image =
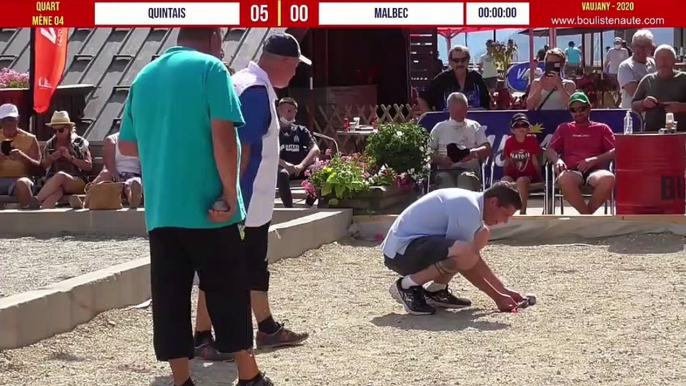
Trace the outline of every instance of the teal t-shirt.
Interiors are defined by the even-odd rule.
[[[565,50],[566,58],[567,56],[567,61],[569,64],[576,65],[580,64],[581,60],[581,51],[576,47],[569,47]]]
[[[227,69],[219,59],[185,47],[172,47],[156,60],[145,67],[136,77],[130,89],[121,123],[120,140],[137,143],[140,157],[145,201],[145,214],[148,231],[162,227],[172,227],[201,229],[222,227],[243,221],[245,217],[245,210],[238,180],[237,187],[239,208],[235,217],[229,223],[215,223],[209,220],[208,211],[222,193],[222,185],[214,159],[210,120],[216,119],[234,122],[235,129],[245,124],[240,105]],[[240,171],[240,143],[236,132],[238,150],[237,175]]]

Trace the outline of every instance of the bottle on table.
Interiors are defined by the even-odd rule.
[[[665,126],[667,130],[667,132],[672,133],[676,131],[676,123],[674,120],[674,114],[672,113],[666,113],[666,124]]]
[[[633,122],[630,111],[627,111],[624,120],[624,133],[625,135],[629,134],[633,134]]]
[[[350,122],[348,118],[345,118],[344,121],[344,131],[346,131],[346,132],[350,130]]]

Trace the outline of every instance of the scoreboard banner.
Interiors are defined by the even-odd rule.
[[[129,27],[140,26],[159,27],[187,26],[252,27],[410,27],[462,27],[466,26],[527,28],[532,27],[635,28],[685,27],[686,0],[585,1],[576,0],[482,1],[456,1],[433,0],[421,2],[383,1],[371,2],[363,1],[265,0],[179,2],[151,1],[100,1],[74,0],[62,1],[0,0],[3,11],[2,27]]]

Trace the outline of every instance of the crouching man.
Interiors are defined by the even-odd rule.
[[[471,300],[456,297],[448,288],[449,282],[459,273],[493,300],[500,311],[510,311],[526,300],[524,296],[507,288],[491,270],[481,256],[481,250],[487,245],[490,235],[488,226],[507,222],[521,206],[521,198],[514,184],[507,182],[498,182],[484,192],[475,192],[458,188],[448,188],[433,191],[412,204],[399,215],[389,231],[382,245],[385,266],[402,276],[390,288],[391,296],[405,307],[406,312],[415,315],[429,315],[435,313],[435,307],[456,308],[471,306]]]

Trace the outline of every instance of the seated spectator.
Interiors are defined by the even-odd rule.
[[[432,79],[425,89],[420,93],[418,101],[422,112],[435,111],[447,111],[447,105],[446,99],[451,93],[460,92],[467,96],[469,104],[472,108],[483,109],[490,109],[491,106],[490,95],[482,76],[478,71],[469,70],[469,65],[471,57],[469,49],[464,46],[455,46],[449,52],[448,56],[450,69],[441,73]]]
[[[644,113],[645,131],[658,131],[666,126],[666,112],[674,113],[674,119],[677,123],[677,130],[681,132],[686,131],[686,73],[679,71],[675,68],[676,60],[676,53],[672,46],[662,45],[655,50],[655,60],[657,72],[646,75],[640,82],[635,92],[632,104],[632,109],[639,113]]]
[[[431,130],[431,137],[429,145],[434,151],[432,158],[438,169],[435,176],[437,188],[457,187],[475,191],[479,190],[481,186],[481,166],[480,161],[486,158],[492,154],[492,149],[483,129],[478,122],[466,118],[468,107],[467,97],[461,93],[453,93],[448,96],[448,107],[451,118],[446,121],[440,122]],[[460,149],[467,149],[466,155],[457,162],[449,156],[448,149],[449,145],[456,146]]]
[[[118,147],[119,132],[107,137],[104,142],[102,153],[104,168],[95,179],[93,183],[108,181],[121,182],[124,184],[123,193],[132,209],[139,207],[143,198],[141,175],[141,167],[139,158],[122,155]],[[84,202],[83,206],[88,207],[88,203]]]
[[[77,194],[83,194],[87,178],[86,174],[92,170],[92,160],[88,141],[75,133],[75,124],[70,119],[67,111],[55,111],[48,126],[54,130],[54,135],[46,143],[43,155],[43,166],[47,170],[45,182],[37,196],[42,208],[47,209],[55,208],[56,204],[64,195]]]
[[[522,205],[520,210],[520,214],[526,214],[530,183],[537,183],[543,181],[541,165],[538,157],[542,152],[541,146],[535,136],[529,133],[530,127],[530,123],[525,113],[518,113],[513,116],[511,123],[511,129],[512,135],[506,140],[503,151],[504,161],[505,159],[503,181],[515,182],[518,190],[521,196]]]
[[[546,66],[557,65],[554,69],[545,71],[543,76],[534,80],[531,85],[530,91],[527,98],[527,110],[563,110],[567,108],[569,97],[575,91],[576,87],[575,83],[571,80],[563,79],[561,72],[565,66],[566,58],[564,53],[560,48],[555,48],[548,51],[545,56],[545,61]]]
[[[603,123],[594,122],[589,120],[591,107],[588,97],[582,92],[577,92],[570,96],[569,110],[574,121],[567,123],[562,123],[555,132],[548,148],[547,157],[554,166],[557,177],[557,183],[565,199],[581,214],[592,214],[610,198],[615,185],[615,177],[610,171],[603,169],[615,156],[615,136],[609,126]],[[584,200],[581,189],[582,185],[588,185],[594,188],[592,196],[587,205]]]
[[[0,154],[0,194],[13,196],[17,197],[21,209],[26,209],[30,207],[34,191],[34,183],[31,177],[36,169],[40,167],[41,157],[39,145],[35,136],[18,128],[19,118],[18,108],[12,104],[3,104],[0,108],[0,140],[3,144]]]
[[[280,118],[280,133],[279,137],[280,149],[279,170],[277,182],[280,197],[285,208],[293,208],[293,202],[290,185],[290,180],[302,180],[306,178],[304,171],[313,164],[321,152],[313,136],[307,128],[294,123],[298,106],[296,101],[291,98],[282,98],[278,103],[277,111]],[[311,206],[314,203],[309,201],[306,203]]]

